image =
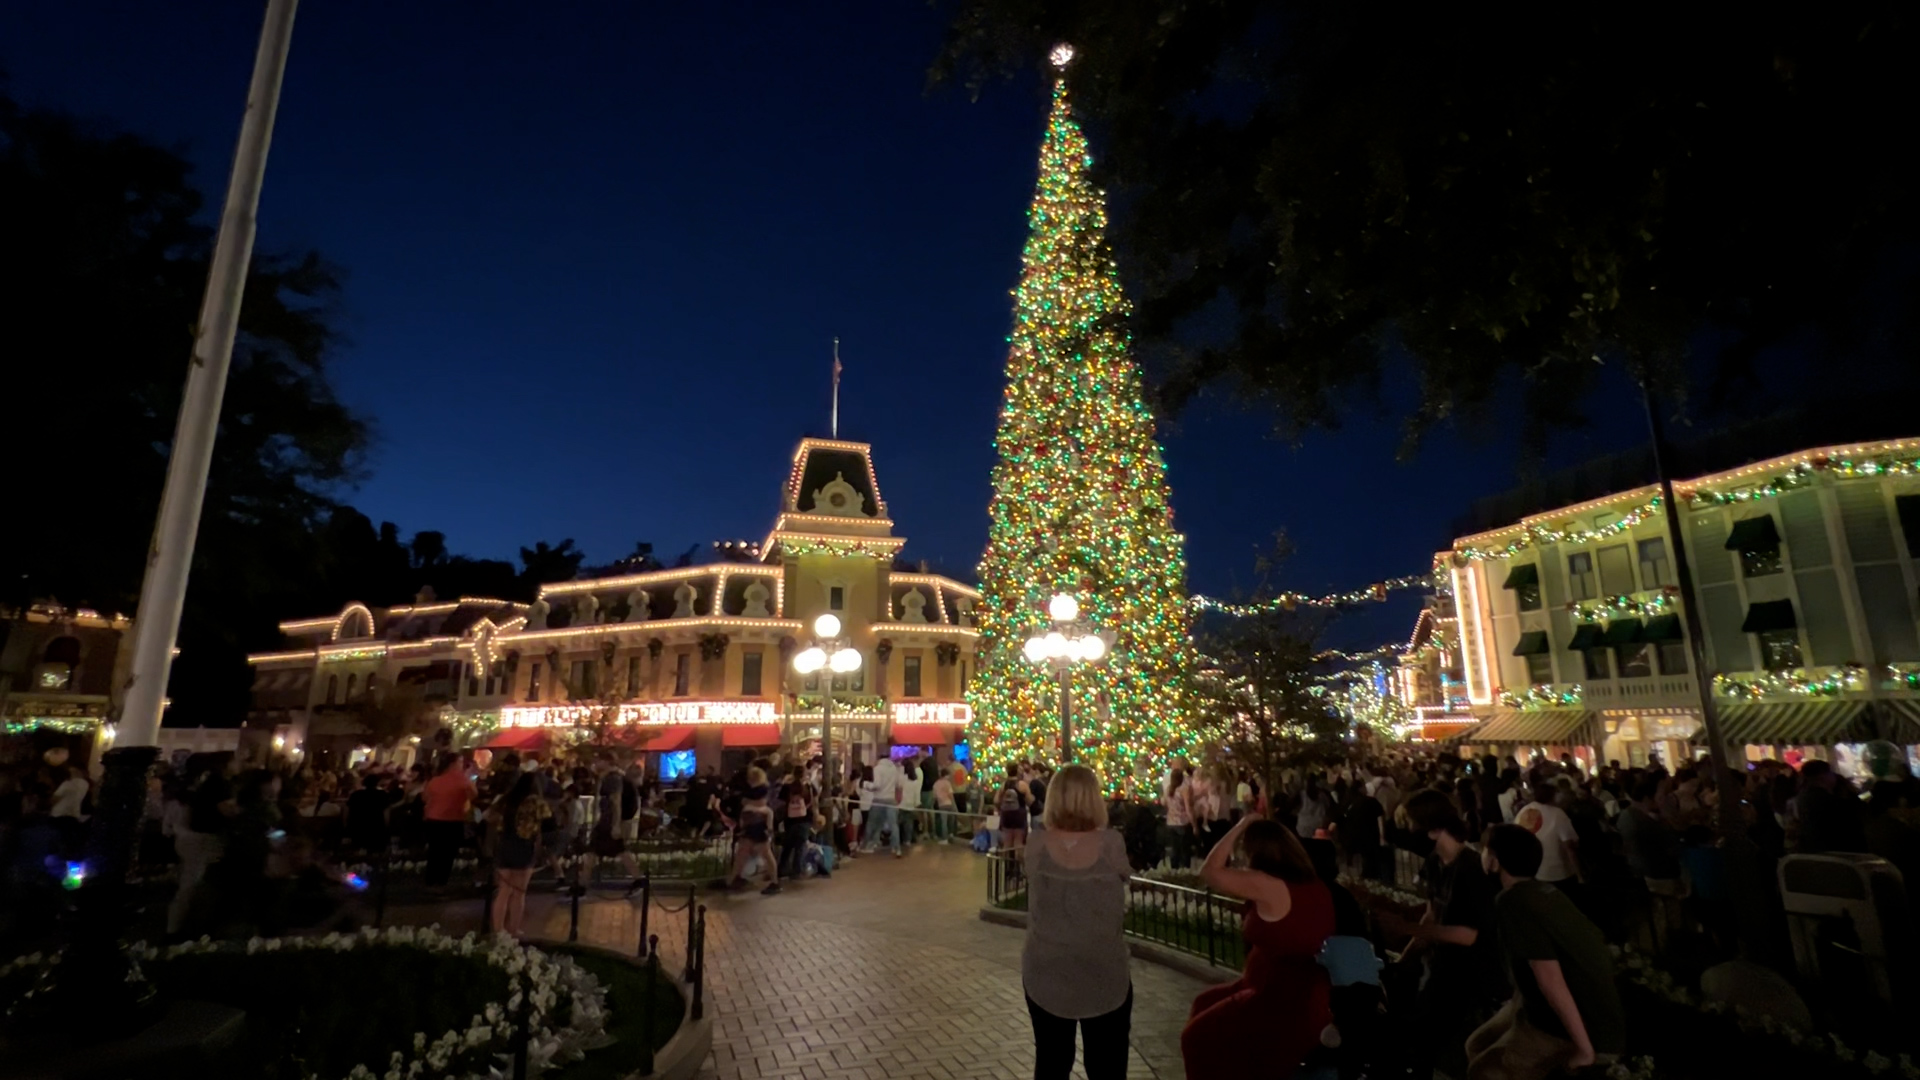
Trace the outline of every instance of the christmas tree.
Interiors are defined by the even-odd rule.
[[[1024,658],[1026,639],[1046,629],[1048,600],[1056,592],[1072,593],[1091,629],[1115,635],[1103,661],[1076,665],[1072,682],[1072,759],[1093,767],[1112,791],[1131,789],[1160,774],[1168,757],[1188,753],[1192,729],[1187,684],[1192,654],[1186,605],[1183,537],[1174,530],[1163,462],[1124,324],[1129,311],[1106,240],[1105,196],[1089,182],[1087,141],[1071,115],[1064,71],[1072,51],[1055,49],[1056,82],[1015,302],[1004,402],[998,429],[988,543],[981,564],[979,671],[968,693],[975,715],[970,737],[977,759],[990,768],[1021,760],[1058,760],[1058,684],[1053,668]]]

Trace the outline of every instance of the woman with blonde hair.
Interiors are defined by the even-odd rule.
[[[1132,999],[1128,948],[1122,936],[1127,884],[1131,871],[1122,834],[1107,827],[1107,808],[1097,776],[1084,765],[1062,767],[1050,787],[1043,816],[1044,829],[1035,833],[1024,851],[1028,889],[1028,931],[1022,955],[1022,975],[1036,1046],[1034,1080],[1064,1080],[1073,1073],[1076,1027],[1083,1038],[1083,1056],[1087,1080],[1122,1080],[1126,1076]]]

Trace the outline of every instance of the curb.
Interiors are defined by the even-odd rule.
[[[673,1036],[655,1052],[653,1072],[628,1074],[626,1080],[691,1080],[703,1066],[711,1051],[713,1039],[713,1003],[710,998],[705,1003],[705,1016],[697,1020],[692,1017],[692,984],[669,976],[673,985],[681,991],[683,1015],[680,1025]],[[588,952],[644,970],[645,964],[637,958],[621,951],[578,942],[564,942],[530,937],[526,943],[537,948],[542,946],[558,956],[573,950]]]
[[[1156,943],[1127,936],[1126,941],[1132,957],[1167,968],[1194,979],[1216,985],[1232,982],[1239,977],[1240,972],[1210,964],[1203,958],[1184,953]],[[979,917],[983,922],[1025,930],[1028,924],[1026,912],[983,906],[979,909]]]

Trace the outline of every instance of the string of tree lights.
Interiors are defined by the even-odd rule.
[[[1247,617],[1279,611],[1291,611],[1303,608],[1325,608],[1334,609],[1385,600],[1392,593],[1410,589],[1424,589],[1439,592],[1448,591],[1444,575],[1430,572],[1389,579],[1356,589],[1317,596],[1296,592],[1285,592],[1274,597],[1254,602],[1236,603],[1202,595],[1193,595],[1189,602],[1195,613],[1216,613],[1236,617]]]
[[[1049,667],[1026,660],[1021,645],[1046,618],[1048,597],[1057,592],[1073,594],[1085,619],[1116,637],[1104,662],[1083,665],[1072,680],[1072,758],[1093,767],[1112,791],[1143,782],[1169,758],[1194,752],[1196,739],[1188,676],[1195,667],[1188,620],[1183,539],[1174,529],[1164,465],[1125,324],[1129,310],[1106,241],[1105,195],[1090,183],[1088,143],[1071,114],[1065,71],[1072,49],[1055,48],[1056,78],[1015,302],[993,474],[989,538],[980,566],[979,671],[969,690],[974,753],[987,765],[1058,756],[1057,684]]]

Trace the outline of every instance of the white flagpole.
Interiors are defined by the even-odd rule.
[[[833,343],[832,396],[831,427],[831,437],[837,440],[838,420],[838,406],[840,379],[842,367],[838,353],[839,339],[835,336]]]

